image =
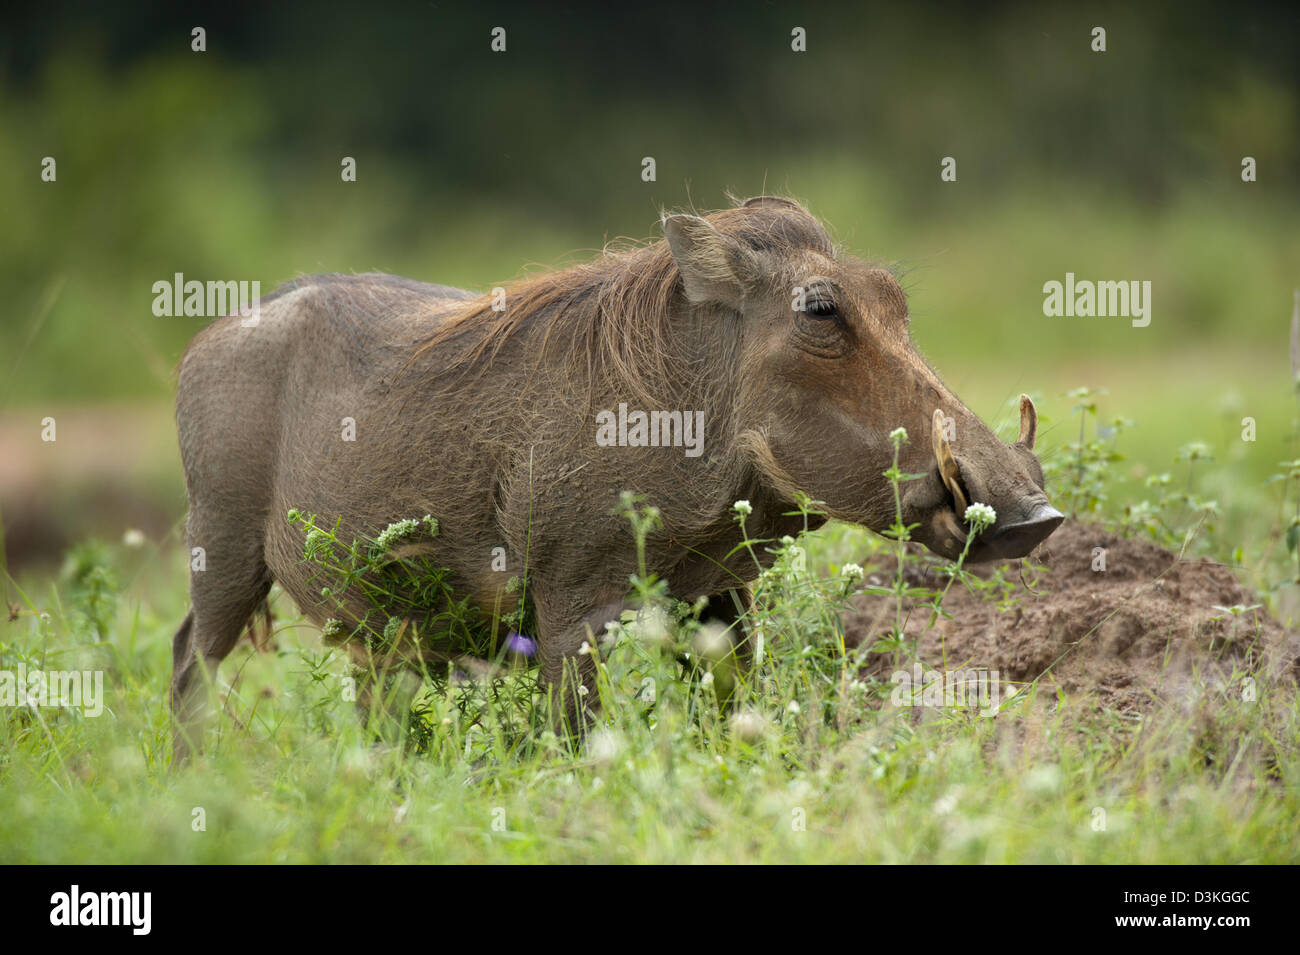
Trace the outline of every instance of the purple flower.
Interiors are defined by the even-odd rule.
[[[531,657],[535,655],[537,649],[537,645],[536,641],[526,636],[513,632],[507,635],[506,644],[507,649],[513,652],[527,657]]]

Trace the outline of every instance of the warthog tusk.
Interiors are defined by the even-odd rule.
[[[944,415],[941,409],[936,409],[932,421],[932,445],[942,479],[953,498],[958,518],[963,518],[968,502],[959,480],[960,472],[944,432]]]
[[[1018,441],[1029,449],[1033,449],[1036,438],[1037,424],[1037,415],[1035,406],[1028,395],[1022,394],[1020,398],[1020,432]]]

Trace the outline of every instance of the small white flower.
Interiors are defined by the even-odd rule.
[[[724,659],[732,652],[732,643],[725,626],[713,620],[699,629],[692,640],[694,652],[706,660],[717,662]]]
[[[579,696],[584,696],[588,695],[588,688],[584,685],[579,685],[577,688],[577,692]]]
[[[636,619],[637,626],[636,630],[639,637],[655,645],[668,646],[672,644],[671,622],[666,611],[661,606],[651,605],[638,611]]]
[[[850,580],[861,580],[865,575],[864,569],[858,563],[846,563],[841,569],[841,574],[846,578]]]
[[[406,519],[389,524],[377,537],[376,542],[380,549],[385,550],[389,549],[400,540],[411,535],[418,529],[418,522],[412,519]]]
[[[619,756],[623,748],[622,741],[616,733],[608,729],[601,728],[594,731],[588,736],[586,744],[587,752],[593,761],[601,765],[609,765]]]
[[[1052,795],[1059,791],[1062,783],[1062,772],[1055,764],[1044,764],[1029,771],[1023,779],[1023,783],[1028,790],[1037,795]]]
[[[752,507],[749,501],[744,499],[734,501],[733,510],[744,517],[752,514]]]
[[[581,645],[578,651],[578,655],[587,655],[592,653],[592,647],[588,642],[584,640]]]
[[[751,708],[746,708],[733,714],[730,719],[731,730],[739,740],[751,744],[758,742],[766,733],[768,726],[768,720],[759,712]]]
[[[128,530],[124,533],[123,540],[123,544],[128,547],[137,548],[142,547],[146,542],[146,538],[143,532],[138,529],[133,528]]]
[[[890,442],[905,443],[908,439],[908,435],[906,429],[902,427],[891,430],[889,436]]]
[[[798,702],[792,699],[787,706],[787,712],[795,715],[800,714],[801,708]]]
[[[712,672],[706,672],[701,680],[701,686],[706,687],[711,686],[714,682],[714,676]]]
[[[992,527],[996,521],[996,512],[991,506],[981,503],[974,503],[967,507],[964,515],[966,523],[983,527]]]

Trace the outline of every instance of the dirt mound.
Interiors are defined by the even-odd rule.
[[[1252,676],[1261,692],[1264,680],[1300,678],[1300,640],[1269,615],[1260,596],[1242,585],[1230,568],[1204,560],[1188,560],[1145,540],[1123,538],[1094,524],[1067,522],[1032,555],[1031,563],[1048,568],[1042,574],[1022,573],[1017,561],[1001,565],[1001,574],[1015,586],[1005,608],[999,607],[999,593],[975,594],[956,581],[942,604],[952,619],[938,618],[930,629],[930,609],[904,601],[905,631],[912,641],[920,637],[919,655],[926,667],[939,668],[945,657],[949,671],[963,667],[999,671],[1001,680],[1021,684],[1041,678],[1040,687],[1092,695],[1100,705],[1128,711],[1144,709],[1161,700],[1193,699],[1209,691],[1246,690],[1246,676]],[[849,646],[872,643],[895,624],[894,597],[859,595],[844,622]],[[934,564],[906,568],[908,585],[941,590],[946,582]],[[891,556],[868,565],[866,583],[889,586],[897,565]],[[870,672],[887,680],[894,669],[893,654],[883,653],[868,657]],[[984,580],[994,579],[998,565],[973,568]],[[1253,608],[1235,614],[1223,608]]]

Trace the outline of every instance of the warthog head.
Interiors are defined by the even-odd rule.
[[[898,505],[913,537],[940,555],[955,559],[967,543],[966,507],[978,501],[996,510],[996,522],[972,541],[968,561],[1025,556],[1064,520],[1045,496],[1043,471],[1033,452],[1038,417],[1028,396],[1021,396],[1019,441],[1004,444],[943,383],[912,344],[905,293],[889,270],[840,254],[819,222],[794,202],[764,196],[711,216],[676,215],[664,218],[664,231],[680,272],[686,298],[706,320],[739,322],[736,435],[769,483],[789,498],[799,491],[825,503],[829,516],[884,531],[896,520],[895,491],[884,475],[894,459],[890,431],[903,426],[909,437],[900,450],[900,469],[924,476],[902,483]]]

